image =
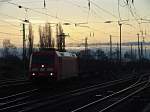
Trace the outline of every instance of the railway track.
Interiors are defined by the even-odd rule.
[[[119,104],[118,103],[115,107],[114,105],[110,111],[110,108],[108,112],[150,112],[150,85],[148,85],[143,91],[139,92],[136,94],[132,96],[126,100],[125,100]]]
[[[11,95],[12,94],[17,94],[18,93],[27,91],[35,88],[35,87],[32,83],[31,81],[27,80],[12,80],[10,81],[4,81],[0,83],[0,91],[1,89],[0,94],[1,96],[0,97],[6,97]]]
[[[8,81],[4,81],[0,82],[0,88],[2,88],[12,86],[16,86],[24,84],[30,84],[32,83],[28,80],[10,80]]]
[[[44,108],[46,109],[44,109],[38,110],[37,107],[35,111],[39,112],[46,111],[60,112],[64,111],[62,112],[69,112],[73,110],[74,112],[74,107],[76,111],[76,107],[79,107],[79,103],[81,105],[83,105],[83,101],[84,103],[87,102],[85,103],[90,102],[91,102],[91,99],[94,100],[91,98],[91,94],[92,96],[96,94],[95,93],[96,90],[95,90],[93,91],[92,91],[89,93],[79,94],[81,93],[75,93],[75,96],[73,97],[69,97],[69,96],[68,94],[68,98],[66,98],[62,97],[64,98],[60,100],[56,99],[58,100],[52,103],[53,102],[49,103],[51,102],[48,103],[48,101],[46,106],[46,103]],[[140,78],[137,82],[132,85],[132,86],[138,84],[140,83],[138,82],[143,80],[143,78]],[[102,88],[98,88],[102,91],[103,91]],[[96,112],[94,111],[88,111],[91,112]],[[118,85],[121,86],[121,83]],[[29,112],[27,111],[22,111],[25,112]],[[50,107],[45,107],[48,106]],[[120,90],[122,90],[121,88]],[[89,98],[90,100],[88,100]],[[79,111],[80,112],[80,109]],[[82,112],[82,109],[81,111]]]
[[[67,102],[67,103],[71,101],[72,99],[74,100],[82,98],[84,95],[84,99],[86,96],[90,96],[97,93],[99,90],[103,90],[103,91],[109,88],[116,88],[118,84],[123,86],[123,87],[119,86],[122,88],[124,88],[125,84],[124,86],[124,83],[127,83],[127,85],[131,84],[137,80],[137,77],[131,78],[131,77],[126,79],[122,79],[105,83],[101,84],[99,84],[92,86],[67,92],[60,94],[52,96],[40,97],[40,92],[39,95],[36,89],[35,92],[30,91],[26,93],[28,94],[22,95],[25,93],[22,93],[18,95],[14,95],[6,97],[7,101],[3,98],[0,99],[1,104],[0,107],[0,111],[6,112],[11,111],[27,112],[32,111],[40,111],[41,107],[45,108],[46,106],[51,105],[52,105],[49,109],[53,109]],[[7,102],[2,102],[5,100]],[[117,88],[117,90],[120,89],[120,88]]]
[[[22,92],[5,97],[0,98],[0,111],[4,112],[8,111],[6,112],[31,112],[35,111],[38,112],[42,112],[43,110],[48,111],[50,110],[56,112],[60,111],[62,112],[64,110],[65,112],[69,111],[73,111],[73,112],[77,110],[77,112],[79,107],[80,109],[80,106],[97,99],[106,97],[112,93],[113,92],[115,93],[116,92],[131,85],[139,84],[138,82],[147,80],[146,76],[150,74],[146,74],[139,78],[135,77],[129,77],[129,78],[112,81],[106,83],[98,84],[92,86],[79,89],[55,95],[49,96],[49,94],[45,95],[39,90],[37,89],[33,89],[28,91]],[[68,104],[75,104],[68,110]],[[100,92],[101,94],[103,90],[104,92],[104,94],[103,95],[99,95]],[[82,100],[86,100],[85,101],[83,104],[82,101]],[[59,107],[63,107],[64,105],[65,109]],[[112,90],[112,87],[114,91],[109,91]],[[92,99],[89,100],[87,99],[90,98]],[[92,98],[91,97],[95,96]],[[80,102],[81,102],[81,103],[77,103]]]
[[[1,103],[0,107],[4,106],[5,105],[9,105],[7,104],[13,103],[17,101],[23,100],[23,99],[28,97],[32,94],[34,94],[32,93],[38,91],[38,89],[32,89],[34,90],[30,90],[28,91],[22,92],[8,96],[0,98],[0,105]]]
[[[140,92],[148,87],[149,83],[149,81],[140,81],[142,82],[137,82],[134,84],[126,88],[114,93],[102,98],[89,103],[85,105],[75,109],[70,112],[106,112],[111,111],[112,108],[119,104],[128,99],[132,96]]]

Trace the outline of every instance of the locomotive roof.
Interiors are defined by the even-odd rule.
[[[56,51],[56,54],[60,57],[77,57],[76,54],[75,54],[68,52],[62,52]]]
[[[56,53],[57,56],[60,57],[77,57],[76,54],[68,52],[64,52],[54,51],[35,51],[37,52],[33,52],[33,54],[43,54]]]

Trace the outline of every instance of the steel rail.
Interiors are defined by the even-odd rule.
[[[0,89],[13,86],[17,86],[27,84],[33,84],[29,81],[21,81],[19,82],[15,82],[11,83],[7,84],[9,83],[2,85],[0,85]]]
[[[9,101],[5,103],[2,104],[4,105],[0,105],[0,111],[10,110],[11,109],[19,107],[24,107],[31,104],[31,105],[33,104],[37,104],[39,105],[34,107],[28,108],[27,109],[20,111],[23,112],[37,108],[40,106],[46,105],[50,103],[49,100],[52,101],[54,101],[62,99],[63,96],[76,96],[84,94],[90,92],[94,91],[98,89],[107,87],[115,85],[121,83],[125,82],[134,78],[138,78],[136,76],[132,77],[134,76],[131,77],[127,77],[126,79],[121,79],[113,81],[107,82],[108,83],[103,83],[92,86],[87,87],[75,90],[68,92],[67,92],[60,94],[50,97],[42,99],[38,99],[22,103],[16,105],[12,105],[8,107],[7,106],[7,105],[12,104],[19,101],[23,101],[30,97],[30,96],[19,97],[19,96],[24,94],[25,93],[21,93],[14,95],[9,96],[4,98],[0,98],[0,100],[5,100],[5,99],[9,100],[9,99],[14,97],[18,97],[17,99]],[[144,74],[144,75],[140,77],[136,83],[137,83],[144,77],[150,74]],[[33,91],[29,92],[31,91],[28,92],[30,93]],[[1,108],[2,107],[4,108]]]
[[[123,98],[117,101],[103,109],[98,112],[106,112],[115,106],[121,103],[134,95],[140,92],[148,87],[149,87],[150,82],[148,81],[144,86],[135,91]]]
[[[51,99],[48,98],[48,99],[45,100],[47,101],[41,102],[34,107],[29,108],[29,107],[26,109],[24,109],[18,112],[26,112],[31,111],[38,108],[46,105],[51,104],[58,102],[62,100],[64,101],[66,99],[71,99],[69,98],[80,96],[93,91],[103,88],[118,84],[118,83],[122,83],[128,81],[129,81],[129,79],[127,80],[119,80],[119,82],[114,84],[110,83],[110,85],[108,85],[107,86],[108,82],[107,85],[105,82],[106,85],[105,85],[101,84],[98,86],[102,85],[104,86],[98,87],[96,86],[98,85],[88,87],[86,88],[75,90],[70,92],[66,94],[65,93],[65,97],[64,95],[57,97],[59,98],[55,97]],[[87,90],[87,89],[91,89],[92,90]],[[49,101],[50,99],[50,103]],[[132,78],[133,80],[133,77]]]
[[[21,103],[16,105],[12,105],[8,107],[7,106],[4,108],[1,108],[0,111],[5,111],[21,107],[26,106],[32,104],[36,104],[41,103],[38,105],[46,105],[50,102],[47,102],[48,100],[53,101],[59,100],[67,96],[68,97],[76,96],[84,94],[90,92],[94,91],[98,89],[107,87],[118,84],[118,83],[122,83],[133,79],[134,78],[136,77],[129,77],[128,79],[127,77],[125,81],[125,79],[121,79],[113,81],[107,82],[108,83],[103,83],[92,86],[79,89],[68,92],[67,92],[60,94],[50,97],[42,99],[38,99],[27,102]],[[8,105],[14,103],[18,101],[22,101],[26,99],[26,97],[22,98],[19,98],[17,101],[17,99],[13,101],[9,101],[8,103],[3,104],[3,106],[1,107],[4,107],[4,105]],[[9,96],[5,98],[1,98],[4,99],[8,99],[15,96],[16,98],[16,95],[11,95],[13,96]],[[29,108],[31,109],[28,108],[28,110],[32,109],[31,110],[34,108],[38,108],[36,107],[31,108],[33,107]],[[23,94],[25,93],[21,93],[21,96]],[[20,95],[20,94],[17,94],[17,96]]]
[[[146,82],[147,81],[144,81],[140,83],[141,79],[141,77],[137,82],[133,84],[126,88],[114,93],[102,98],[87,104],[83,106],[73,110],[70,112],[76,112],[84,110],[91,106],[93,106],[93,105],[101,102],[109,99],[114,96],[122,93],[127,91],[128,90],[129,90],[137,86]]]

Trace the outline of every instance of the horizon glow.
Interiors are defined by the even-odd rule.
[[[35,44],[37,44],[39,40],[38,29],[39,25],[42,25],[47,22],[52,23],[58,23],[71,22],[71,25],[66,26],[64,25],[63,27],[66,34],[70,33],[70,37],[66,37],[66,43],[83,43],[85,37],[88,37],[88,42],[91,43],[99,43],[97,42],[105,43],[109,42],[109,35],[113,35],[112,40],[114,43],[119,41],[119,26],[117,21],[119,21],[118,4],[118,0],[91,0],[90,11],[88,5],[88,0],[46,0],[46,9],[44,9],[43,0],[0,0],[0,32],[4,32],[14,34],[16,35],[4,34],[0,33],[0,46],[2,46],[3,39],[10,39],[12,43],[13,43],[17,46],[22,46],[22,23],[18,19],[25,20],[23,19],[28,19],[33,25]],[[123,0],[120,0],[120,14],[122,20],[130,20],[122,25],[122,42],[133,42],[137,41],[137,33],[140,33],[140,30],[142,30],[145,35],[145,40],[148,42],[150,39],[148,38],[150,34],[150,30],[149,23],[141,23],[141,29],[140,29],[138,24],[133,16],[127,6],[123,7],[121,6],[124,5]],[[149,9],[150,11],[150,0],[134,0],[134,4],[132,6],[132,11],[137,14],[140,18],[149,19],[150,15]],[[50,15],[55,16],[53,17],[47,16],[27,9],[19,8],[17,6],[7,3],[7,1],[21,5]],[[75,27],[74,23],[89,23],[87,24],[81,24],[85,27]],[[109,24],[104,22],[106,21],[116,21]],[[97,8],[92,2],[96,4],[103,9]],[[55,28],[52,28],[54,33],[53,32],[53,37],[55,37]],[[90,37],[90,33],[94,32],[94,37]],[[28,25],[26,25],[26,34],[28,30]],[[110,14],[106,13],[104,10],[107,10]],[[115,15],[117,17],[113,17],[111,14]],[[56,19],[60,17],[62,19]],[[87,28],[86,26],[91,27]]]

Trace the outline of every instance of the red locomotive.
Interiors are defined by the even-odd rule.
[[[54,49],[51,49],[47,50],[43,50],[32,53],[31,57],[30,57],[29,74],[30,78],[33,79],[39,79],[44,78],[49,79],[55,81],[56,81],[73,77],[78,76],[78,64],[76,55],[68,52],[60,52]]]

